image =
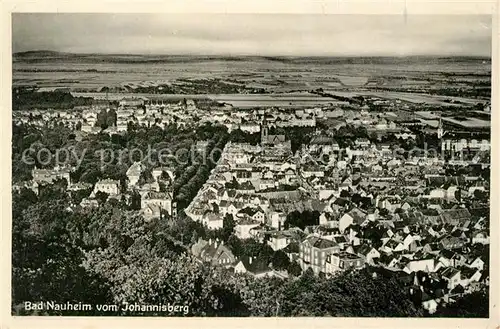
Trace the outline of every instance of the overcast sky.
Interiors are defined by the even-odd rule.
[[[452,15],[446,16],[426,15],[342,15],[208,14],[189,15],[185,14],[37,14],[12,14],[13,52],[33,50],[50,50],[81,53],[177,54],[272,55],[306,56],[321,55],[352,55],[356,56],[373,55],[460,55],[491,56],[491,16],[466,16]]]

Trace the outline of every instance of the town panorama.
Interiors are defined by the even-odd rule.
[[[438,317],[488,317],[489,271],[491,72],[491,58],[461,56],[347,57],[107,55],[46,51],[30,51],[13,53],[12,126],[12,315],[235,316]]]

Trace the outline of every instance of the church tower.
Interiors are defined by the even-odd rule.
[[[261,126],[261,144],[266,144],[268,140],[268,129],[267,124],[264,118],[262,125]]]
[[[437,135],[438,139],[441,139],[444,135],[444,131],[441,116],[439,119],[439,123],[437,131]]]

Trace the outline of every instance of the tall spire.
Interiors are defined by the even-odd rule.
[[[440,115],[439,119],[439,123],[437,131],[437,136],[440,140],[443,137],[444,133],[443,125],[441,115]]]

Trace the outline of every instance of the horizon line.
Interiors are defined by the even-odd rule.
[[[462,54],[458,55],[442,54],[410,54],[406,55],[394,54],[375,54],[371,55],[365,54],[361,55],[349,54],[321,54],[301,55],[257,54],[247,54],[243,53],[239,54],[229,53],[208,54],[198,53],[136,53],[132,52],[126,53],[87,52],[72,52],[44,49],[34,49],[36,50],[31,50],[12,52],[13,57],[15,55],[30,53],[44,53],[42,52],[70,55],[93,55],[116,56],[195,56],[230,57],[250,57],[267,58],[271,57],[280,58],[307,58],[309,57],[324,58],[403,58],[419,57],[464,58],[476,58],[492,60],[492,56],[479,55],[469,54],[471,55]]]

